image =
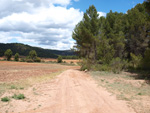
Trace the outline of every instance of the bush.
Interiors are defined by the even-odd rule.
[[[90,70],[92,66],[92,62],[88,59],[83,59],[81,63],[80,64],[81,68],[79,69],[82,71],[86,70]]]
[[[2,99],[1,97],[1,101],[6,102],[10,101],[11,100],[7,97],[3,97]]]
[[[25,62],[26,61],[25,58],[21,58],[20,62]]]
[[[29,53],[29,55],[30,59],[35,60],[37,58],[37,54],[35,50],[31,50]]]
[[[93,66],[92,64],[91,70],[96,71],[111,71],[111,67],[107,64],[94,64]]]
[[[34,60],[34,62],[41,62],[41,61],[40,57],[36,57]]]
[[[123,63],[119,57],[118,57],[116,58],[115,58],[112,60],[110,66],[111,64],[111,70],[115,73],[120,73],[122,70],[124,65],[123,64]]]
[[[4,54],[8,61],[10,61],[11,58],[13,53],[12,53],[11,49],[7,49]]]
[[[14,59],[15,61],[19,61],[19,53],[16,53]]]
[[[142,58],[142,56],[140,55],[136,56],[135,54],[131,53],[130,52],[131,60],[131,61],[133,68],[138,68],[140,65]]]
[[[15,94],[11,97],[18,100],[24,99],[25,98],[24,94],[19,94],[17,95]]]
[[[26,62],[30,63],[34,61],[31,59],[26,59]]]
[[[57,63],[62,63],[62,56],[58,56],[57,61]]]

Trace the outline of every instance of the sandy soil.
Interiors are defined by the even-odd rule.
[[[54,79],[48,82],[34,85],[34,86],[29,88],[29,89],[18,91],[18,93],[23,93],[26,97],[26,99],[22,100],[12,100],[8,103],[0,102],[0,112],[4,113],[7,112],[12,112],[19,113],[17,112],[26,113],[134,113],[134,111],[124,102],[126,101],[117,100],[115,96],[110,93],[109,93],[104,89],[102,87],[98,87],[98,86],[94,80],[87,74],[85,72],[81,72],[77,70],[70,69],[70,70],[65,71],[59,75]],[[13,95],[10,93],[6,93],[2,96]]]

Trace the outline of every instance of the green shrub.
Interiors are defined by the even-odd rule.
[[[105,64],[104,64],[100,66],[100,71],[110,71],[111,69],[109,65]]]
[[[7,49],[4,54],[8,61],[10,61],[13,53],[12,53],[11,49]]]
[[[20,61],[21,62],[25,62],[26,61],[25,58],[21,58]]]
[[[37,58],[37,54],[35,50],[31,50],[29,53],[29,58],[33,60],[35,60]]]
[[[130,52],[131,60],[131,61],[133,68],[138,68],[140,65],[142,58],[142,56],[140,55],[136,56],[135,54],[131,53]]]
[[[15,94],[11,97],[18,100],[24,99],[25,98],[24,94],[19,94],[17,95]]]
[[[83,59],[81,63],[80,64],[81,68],[79,69],[82,71],[86,70],[90,70],[92,66],[92,64],[90,60],[88,59]]]
[[[10,101],[9,97],[4,97],[0,99],[2,100],[0,101],[6,102]]]
[[[33,62],[33,60],[31,59],[26,59],[26,62],[31,63],[29,62]]]
[[[62,63],[62,56],[59,55],[57,59],[57,63]]]
[[[19,61],[19,55],[20,54],[16,53],[14,59],[15,61]]]
[[[11,85],[10,89],[17,89],[17,87],[13,85]]]
[[[36,57],[34,60],[34,62],[41,62],[41,61],[40,57]]]
[[[115,58],[112,60],[110,66],[111,64],[111,70],[115,73],[120,73],[123,67],[123,65],[121,60],[118,56],[117,58]]]

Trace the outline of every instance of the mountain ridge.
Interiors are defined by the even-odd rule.
[[[49,58],[57,58],[59,54],[60,55],[65,56],[71,56],[76,54],[71,50],[56,50],[48,49],[44,49],[40,47],[34,47],[26,44],[18,43],[0,43],[0,56],[4,56],[4,52],[8,49],[11,49],[13,53],[14,56],[17,52],[18,53],[22,56],[28,56],[28,55],[31,50],[35,50],[36,51],[38,56],[40,57]]]

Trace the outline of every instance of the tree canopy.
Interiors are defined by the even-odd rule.
[[[111,61],[117,62],[124,61],[128,61],[135,60],[133,61],[140,61],[136,59],[143,57],[144,57],[146,49],[150,47],[150,17],[149,6],[150,0],[148,0],[140,4],[138,4],[133,8],[127,11],[127,13],[120,13],[111,11],[107,13],[106,17],[99,17],[98,13],[96,9],[93,5],[89,7],[84,14],[83,17],[82,21],[79,22],[76,26],[73,32],[72,36],[73,38],[76,42],[76,49],[80,56],[80,57],[84,58],[88,61],[93,64],[97,63],[100,64],[107,65],[116,64]],[[135,58],[136,56],[142,56],[140,57]]]

